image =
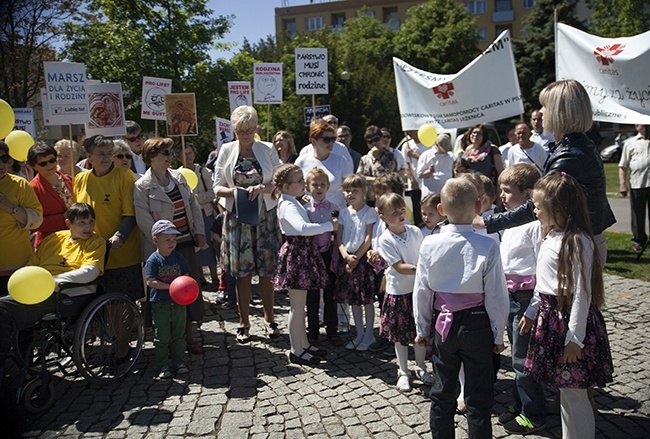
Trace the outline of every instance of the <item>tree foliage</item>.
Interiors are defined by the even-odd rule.
[[[531,109],[539,106],[538,97],[541,90],[549,84],[555,81],[555,48],[554,25],[554,11],[557,10],[559,22],[584,30],[584,26],[575,16],[576,1],[572,0],[537,0],[534,8],[525,20],[525,37],[518,40],[513,40],[513,48],[518,74],[521,91],[524,98],[524,103],[527,114]]]
[[[75,14],[82,0],[52,0],[48,1],[36,0],[1,0],[0,5],[0,64],[2,73],[0,81],[0,94],[14,107],[27,107],[33,105],[43,85],[43,61],[53,61],[55,53],[52,45],[60,31],[59,23],[68,19]]]
[[[650,30],[650,6],[646,0],[590,0],[586,3],[594,12],[591,18],[590,27],[590,31],[602,37],[621,37],[632,36],[643,33]]]

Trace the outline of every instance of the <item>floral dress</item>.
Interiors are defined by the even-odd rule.
[[[267,211],[261,195],[257,197],[259,205],[259,225],[255,226],[238,222],[236,212],[226,212],[224,222],[222,249],[224,269],[233,277],[270,276],[274,273],[276,257],[281,240],[280,230],[278,225],[276,208]],[[234,182],[236,187],[245,188],[263,183],[262,169],[257,160],[240,157],[234,169]]]

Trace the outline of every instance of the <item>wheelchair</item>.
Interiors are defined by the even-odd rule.
[[[91,383],[107,384],[125,377],[135,365],[142,351],[144,340],[144,325],[142,316],[136,302],[128,295],[116,292],[105,292],[100,278],[94,282],[87,284],[61,284],[56,292],[56,312],[44,315],[36,325],[21,331],[15,331],[14,338],[13,357],[20,370],[18,381],[17,401],[27,412],[36,414],[48,410],[55,401],[53,374],[58,371],[65,377],[80,375]],[[86,287],[97,284],[97,291],[90,294],[69,296],[64,293],[71,288]]]

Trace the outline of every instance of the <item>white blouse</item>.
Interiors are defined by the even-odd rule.
[[[411,275],[399,274],[392,265],[401,261],[404,263],[417,265],[419,255],[419,251],[423,238],[421,231],[418,227],[411,225],[406,225],[406,231],[401,235],[396,235],[387,228],[379,239],[379,244],[378,251],[381,257],[388,263],[388,267],[385,272],[386,284],[386,294],[401,295],[412,293],[415,281],[415,270]]]
[[[357,212],[353,210],[349,205],[347,209],[340,210],[339,223],[343,226],[342,243],[345,247],[348,253],[355,253],[361,246],[365,239],[365,234],[367,225],[376,223],[379,219],[378,215],[373,209],[366,205],[362,209]]]

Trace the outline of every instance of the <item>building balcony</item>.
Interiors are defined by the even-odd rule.
[[[513,21],[514,19],[514,11],[512,10],[506,10],[504,11],[494,11],[492,14],[492,18],[494,23],[497,23],[509,21]]]

